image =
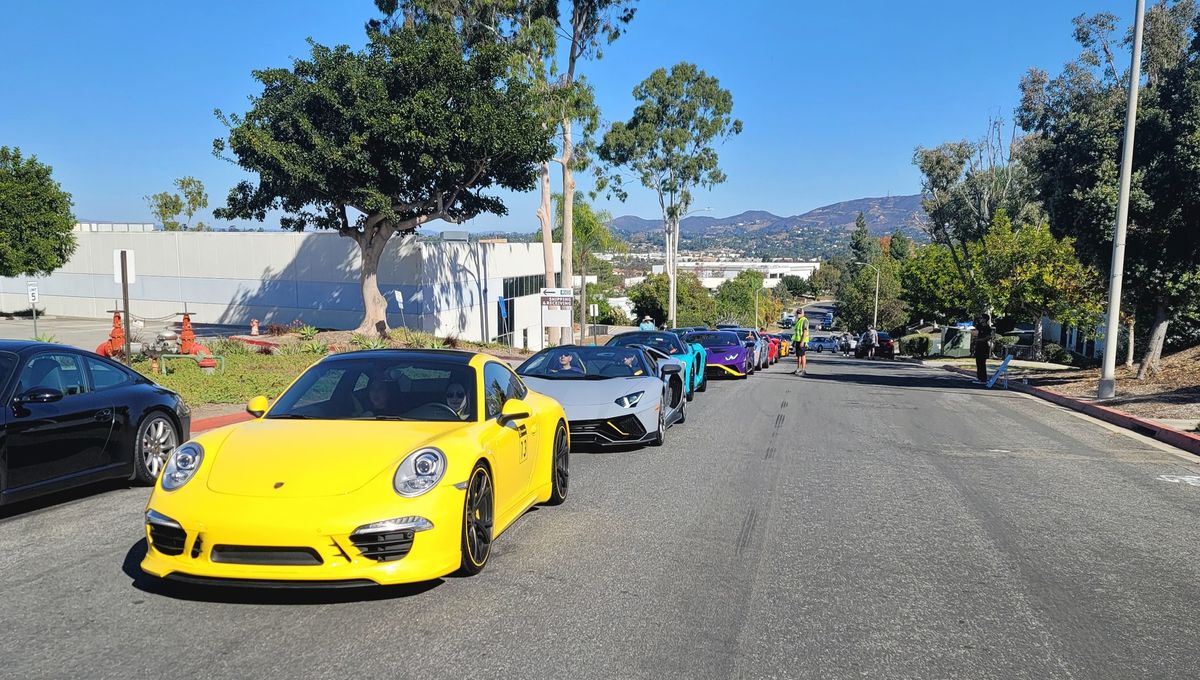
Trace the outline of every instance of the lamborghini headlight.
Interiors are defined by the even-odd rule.
[[[437,448],[427,447],[418,450],[407,456],[397,469],[394,478],[394,490],[400,495],[406,497],[415,497],[423,494],[435,487],[445,474],[447,465],[444,453]]]
[[[625,408],[631,408],[636,406],[645,392],[642,391],[637,392],[625,395],[615,400],[616,404]]]
[[[161,482],[163,490],[172,491],[181,487],[193,477],[200,466],[204,453],[203,447],[199,443],[189,441],[180,446],[172,453],[162,474]]]

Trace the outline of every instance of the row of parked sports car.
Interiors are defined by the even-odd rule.
[[[0,466],[0,502],[14,501],[102,479],[121,478],[154,485],[144,513],[147,550],[140,567],[152,577],[192,584],[265,587],[336,587],[404,583],[479,572],[488,563],[494,539],[535,504],[557,505],[567,499],[571,445],[661,445],[670,426],[686,421],[686,406],[716,375],[743,378],[787,355],[788,341],[749,329],[678,329],[672,332],[636,332],[615,336],[605,346],[561,346],[540,351],[515,369],[493,356],[452,350],[376,350],[330,355],[307,369],[273,402],[258,396],[246,407],[254,419],[190,437],[190,411],[179,396],[114,361],[80,350],[40,343],[0,341],[0,377],[6,404]]]

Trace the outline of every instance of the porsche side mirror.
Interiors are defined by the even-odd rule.
[[[260,395],[252,398],[247,404],[246,411],[255,418],[261,418],[265,414],[269,407],[268,397]]]
[[[13,399],[15,404],[38,403],[50,403],[59,401],[63,399],[64,395],[61,391],[47,387],[35,387]]]
[[[529,418],[531,414],[529,405],[525,401],[514,398],[506,401],[503,406],[498,419],[498,425],[503,426],[515,421]]]

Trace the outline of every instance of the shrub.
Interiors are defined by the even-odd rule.
[[[1044,345],[1043,351],[1046,360],[1055,363],[1069,365],[1071,362],[1071,354],[1060,345],[1053,343],[1048,343]]]
[[[208,403],[244,403],[254,396],[263,395],[275,397],[304,370],[313,363],[313,355],[268,355],[253,353],[226,356],[224,372],[208,375],[193,361],[176,359],[170,362],[170,373],[166,375],[151,372],[149,360],[135,360],[132,367],[155,382],[180,393],[186,402],[193,406]]]
[[[387,339],[374,337],[370,337],[360,333],[355,333],[350,340],[351,345],[360,350],[372,350],[389,348],[390,344]]]
[[[246,343],[226,338],[219,338],[205,343],[214,355],[224,356],[239,355],[247,355],[255,353],[254,348]]]
[[[390,337],[394,340],[408,347],[420,349],[439,349],[446,346],[446,342],[430,333],[403,328],[393,330]]]
[[[311,341],[315,338],[319,331],[316,327],[309,325],[304,325],[299,328],[297,332],[302,340],[307,341]]]
[[[327,345],[320,341],[312,340],[303,344],[303,350],[305,353],[323,355],[327,353],[329,349]]]
[[[918,334],[914,334],[905,336],[900,339],[900,350],[902,354],[915,357],[923,357],[928,356],[931,346],[931,339],[928,335]]]
[[[291,326],[275,323],[265,325],[265,334],[269,336],[282,336],[287,334],[292,331]]]
[[[50,334],[40,334],[33,337],[33,341],[37,342],[55,344],[59,344],[55,336]]]

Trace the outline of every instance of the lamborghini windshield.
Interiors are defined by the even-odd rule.
[[[648,332],[642,333],[632,332],[618,335],[609,340],[608,347],[614,347],[640,345],[651,347],[671,355],[684,354],[687,350],[679,336],[668,332]]]
[[[276,402],[265,417],[269,419],[453,421],[475,421],[475,369],[465,363],[409,357],[383,358],[372,356],[323,361],[307,370]]]
[[[547,349],[530,358],[516,370],[519,375],[537,378],[565,380],[596,379],[643,376],[652,373],[641,351],[629,348],[604,346],[566,346]]]
[[[737,335],[731,332],[723,331],[716,331],[712,332],[699,332],[686,335],[686,341],[700,344],[706,348],[740,346],[741,344]]]

